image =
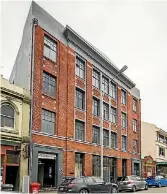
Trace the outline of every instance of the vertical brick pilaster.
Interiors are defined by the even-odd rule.
[[[84,171],[86,176],[92,176],[92,155],[88,154],[85,154],[84,165]]]
[[[68,100],[67,117],[67,137],[73,138],[74,136],[74,111],[75,103],[74,105],[75,99],[75,55],[74,51],[70,48],[68,46],[68,92],[67,90],[68,96]]]
[[[129,93],[128,92],[127,99],[128,107],[127,116],[128,128],[127,132],[128,138],[128,151],[132,152],[133,150],[133,119],[132,115],[133,107],[133,96]]]
[[[117,97],[117,145],[118,149],[122,149],[121,140],[122,140],[121,131],[121,89],[119,85],[118,87],[117,90],[118,88]]]
[[[34,130],[41,131],[41,120],[42,108],[41,110],[42,104],[42,67],[43,53],[44,37],[44,33],[42,29],[38,26],[36,26],[35,31],[35,38],[34,47],[34,68],[33,75],[34,73],[33,82],[33,104],[32,129]]]
[[[138,153],[141,153],[141,100],[138,100],[137,103],[137,116],[138,120],[137,118],[137,123],[138,137]]]
[[[91,142],[92,142],[92,64],[88,62],[87,64],[86,77],[86,141]]]
[[[117,158],[116,161],[117,172],[117,176],[122,176],[122,159],[121,158]]]
[[[132,163],[131,159],[128,159],[127,162],[127,167],[126,165],[127,169],[127,176],[133,175],[132,174]]]

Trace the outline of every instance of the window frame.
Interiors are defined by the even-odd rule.
[[[136,144],[138,144],[137,140],[133,139],[133,153],[138,153],[138,145]]]
[[[100,145],[100,127],[94,126],[92,126],[92,143],[99,145]],[[97,142],[94,140],[97,139]],[[95,133],[96,130],[97,133]]]
[[[102,90],[105,94],[109,95],[109,79],[105,76],[103,74],[102,79]],[[107,93],[106,91],[107,88]]]
[[[96,117],[100,117],[100,100],[94,97],[93,96],[92,105],[92,111],[93,115],[98,116]],[[95,106],[95,102],[94,104],[95,100],[97,102],[97,106]],[[97,115],[95,112],[96,112],[95,109],[96,107],[97,111]]]
[[[117,87],[116,83],[112,82],[111,83],[111,98],[115,100],[116,100],[117,96]],[[115,94],[115,98],[114,96]]]
[[[115,124],[117,123],[117,109],[116,108],[111,106],[111,122]],[[115,111],[113,112],[113,110]],[[115,120],[115,122],[113,120]],[[115,118],[113,119],[113,118]]]
[[[76,119],[75,121],[75,140],[81,141],[85,141],[85,122],[81,121]],[[78,129],[76,128],[77,126],[77,124],[81,125],[79,126],[80,128],[82,124],[83,125],[83,129],[81,130],[80,130],[82,128]],[[77,136],[77,133],[79,137],[79,129],[80,131],[80,137],[81,136],[83,136],[83,139],[79,139]],[[84,134],[81,135],[81,132]],[[77,132],[78,130],[78,134]]]
[[[2,103],[1,106],[1,110],[0,114],[1,118],[1,125],[2,125],[2,117],[9,118],[9,119],[13,119],[13,127],[5,126],[1,126],[0,125],[1,128],[5,128],[11,130],[15,130],[16,128],[16,110],[10,103],[4,102],[6,103]],[[8,106],[13,109],[13,117],[11,116],[2,114],[2,106],[6,106],[4,105]]]
[[[104,102],[103,103],[103,120],[107,120],[108,122],[109,118],[109,104],[108,104]],[[105,106],[107,109],[104,109]],[[107,118],[106,119],[106,117],[107,117]]]
[[[43,71],[43,77],[42,88],[42,92],[43,94],[53,98],[56,98],[56,87],[57,81],[56,77],[55,77],[47,72],[45,71]],[[55,95],[53,95],[55,96],[51,95],[51,88],[54,88],[55,92]],[[47,92],[44,88],[45,84],[47,84],[48,85],[47,90]],[[52,83],[51,85],[52,82],[51,79],[54,79],[55,87]],[[43,79],[47,77],[45,76],[49,77],[47,78],[48,82],[45,81],[47,80]]]
[[[121,89],[121,104],[126,105],[127,103],[127,92],[125,90]]]
[[[122,149],[123,151],[127,151],[127,136],[123,135],[122,136]],[[125,150],[123,144],[123,142],[125,145]],[[125,141],[123,141],[124,138]]]
[[[92,175],[95,177],[100,177],[101,175],[101,156],[97,155],[93,155],[92,158]]]
[[[117,148],[117,133],[116,132],[111,131],[111,148]],[[114,141],[115,143],[114,146],[112,146],[112,141],[114,139]],[[113,139],[112,137],[114,137]],[[114,136],[113,136],[114,135]]]
[[[165,148],[164,147],[160,147],[159,145],[159,156],[165,157]],[[162,153],[162,151],[163,151],[163,152]]]
[[[41,130],[42,132],[47,134],[54,135],[55,134],[56,120],[56,113],[52,111],[42,108],[42,116]],[[45,131],[48,131],[48,124],[51,123],[53,124],[53,134],[45,132],[43,129],[43,121],[46,121],[47,123],[47,130]],[[46,117],[49,117],[48,114],[43,114],[44,112],[47,113],[49,113],[51,115],[51,119],[54,119],[54,121],[52,121],[46,120]],[[45,120],[44,118],[45,116]]]
[[[103,129],[103,146],[108,147],[109,145],[109,130],[105,129]]]
[[[48,35],[46,34],[44,34],[44,42],[43,55],[47,58],[55,62],[57,61],[57,41],[52,38]],[[46,46],[49,50],[49,56],[47,56],[46,56],[45,52],[45,48]],[[54,52],[55,54],[55,60],[54,60],[50,57],[51,56],[50,52]],[[55,49],[55,50],[50,46],[51,44]],[[50,45],[46,43],[47,41],[48,43],[49,41]],[[45,41],[46,39],[46,42]]]
[[[123,112],[121,112],[121,127],[126,129],[127,127],[127,114]],[[125,123],[125,126],[122,124]],[[125,116],[124,118],[122,117]]]
[[[85,91],[80,89],[76,87],[75,94],[75,107],[83,111],[85,111]],[[82,98],[79,98],[80,95]],[[80,101],[81,103],[81,108],[80,105]]]
[[[97,88],[100,89],[100,72],[95,69],[93,69],[93,76],[92,85]]]
[[[134,97],[133,99],[133,111],[136,112],[137,112],[137,101]]]
[[[136,134],[137,130],[137,120],[135,119],[133,119],[133,132],[135,132]]]
[[[86,72],[86,61],[82,58],[80,56],[76,55],[75,60],[75,75],[82,79],[83,80],[85,80],[86,74],[85,76]],[[78,63],[79,60],[79,65]]]

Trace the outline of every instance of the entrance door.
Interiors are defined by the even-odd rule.
[[[18,181],[18,177],[19,173],[18,175],[19,171],[18,172],[19,168],[18,166],[6,166],[6,179],[5,183],[8,184],[12,184],[14,188],[14,190],[15,190],[19,189],[17,187],[19,186],[15,183],[20,182]]]
[[[139,163],[134,163],[134,175],[135,175],[139,176],[140,174],[140,170]]]

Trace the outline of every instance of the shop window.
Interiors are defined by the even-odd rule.
[[[8,150],[6,151],[7,163],[10,164],[19,164],[19,152],[14,151],[10,150]]]

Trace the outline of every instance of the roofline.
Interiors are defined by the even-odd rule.
[[[113,62],[108,60],[105,56],[98,52],[97,49],[96,49],[89,43],[76,32],[69,26],[67,24],[63,31],[64,36],[68,31],[69,31],[75,35],[77,37],[90,48],[104,60],[114,68],[114,71],[115,69],[118,73],[119,71],[119,70]],[[131,80],[123,73],[119,76],[121,76],[127,80],[128,81],[129,81],[132,86],[132,88],[136,86],[136,84]]]

